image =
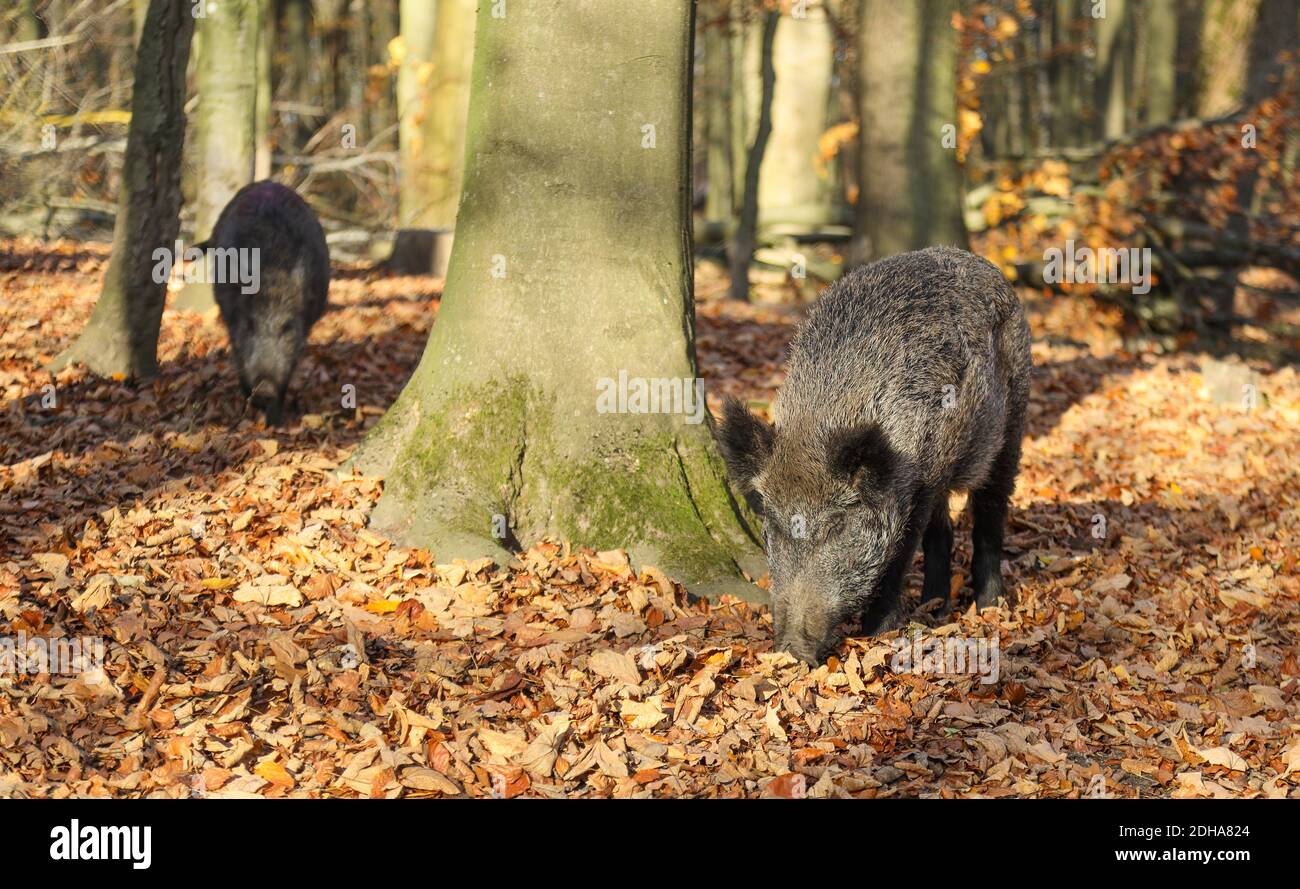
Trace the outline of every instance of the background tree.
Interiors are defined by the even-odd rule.
[[[1252,31],[1247,68],[1246,97],[1248,101],[1255,101],[1275,91],[1286,64],[1278,55],[1285,51],[1300,52],[1300,4],[1292,0],[1260,0],[1255,25]],[[1290,64],[1295,64],[1294,54]]]
[[[1051,8],[1053,41],[1048,74],[1052,95],[1051,140],[1053,145],[1061,146],[1077,144],[1083,112],[1081,101],[1083,23],[1078,14],[1079,4],[1074,0],[1052,0]]]
[[[697,82],[697,93],[701,110],[699,117],[703,129],[707,193],[704,219],[725,228],[730,226],[735,208],[732,144],[732,13],[730,0],[705,0],[699,5],[701,43],[703,56],[702,75]]]
[[[1179,17],[1177,0],[1149,0],[1145,13],[1146,33],[1146,97],[1144,123],[1149,126],[1172,120],[1176,117],[1178,26]]]
[[[1130,6],[1125,0],[1108,0],[1100,10],[1105,14],[1094,17],[1096,33],[1096,59],[1095,136],[1100,139],[1118,139],[1128,128],[1128,112],[1132,95],[1133,19]]]
[[[831,177],[818,175],[815,165],[819,139],[829,127],[834,67],[833,38],[826,10],[820,5],[807,5],[779,18],[771,53],[775,79],[771,113],[771,136],[763,156],[758,190],[759,224],[763,230],[775,226],[813,233],[833,221]]]
[[[772,51],[780,15],[776,12],[768,12],[764,14],[758,53],[761,85],[758,101],[758,112],[753,139],[744,158],[744,175],[740,196],[739,214],[732,240],[730,260],[730,294],[733,299],[748,300],[749,288],[748,271],[757,242],[759,206],[759,190],[761,170],[767,146],[772,130],[772,105],[776,80]]]
[[[951,23],[956,0],[920,0],[912,4],[889,0],[864,0],[861,10],[859,38],[859,88],[861,92],[860,160],[861,191],[857,204],[857,256],[872,259],[936,244],[966,246],[966,234],[962,218],[963,186],[955,149],[956,113],[956,36]]]
[[[1259,0],[1204,0],[1198,62],[1198,81],[1199,89],[1197,113],[1204,117],[1213,117],[1233,111],[1245,98],[1251,36],[1259,9]]]
[[[385,491],[372,516],[373,525],[398,539],[428,546],[442,558],[502,553],[503,545],[551,534],[596,547],[626,546],[634,558],[652,562],[704,590],[754,591],[737,580],[737,562],[758,570],[758,551],[737,512],[706,423],[689,424],[681,414],[597,411],[602,381],[630,378],[694,381],[698,376],[694,352],[689,170],[692,1],[646,0],[636,4],[598,4],[585,8],[516,3],[499,19],[491,2],[479,6],[469,117],[466,183],[449,275],[438,318],[419,366],[400,397],[361,447],[354,464],[361,472],[385,476]]]
[[[259,46],[264,41],[262,7],[271,0],[224,0],[206,4],[206,16],[196,19],[195,34],[197,104],[194,111],[193,136],[196,173],[194,181],[195,241],[206,241],[220,213],[237,190],[255,179],[259,129],[265,141],[265,124],[258,126],[259,109],[269,105],[269,71],[258,71],[270,58]],[[176,306],[183,309],[205,310],[216,306],[210,283],[203,282],[188,283],[177,297]],[[264,144],[266,169],[269,174],[269,145]],[[266,92],[259,103],[259,91],[264,80]]]
[[[454,228],[463,175],[465,150],[465,129],[474,41],[474,0],[402,0],[402,59],[398,77],[399,128],[401,147],[401,189],[399,199],[399,233],[389,265],[398,272],[445,274],[450,239],[430,236],[429,232],[447,233]]]
[[[99,375],[150,376],[157,368],[157,342],[167,283],[154,280],[155,248],[171,247],[179,229],[181,147],[184,139],[185,72],[194,24],[188,0],[151,0],[139,45],[135,69],[132,111],[118,203],[112,250],[102,292],[87,325],[73,345],[51,363],[55,369],[77,362]]]

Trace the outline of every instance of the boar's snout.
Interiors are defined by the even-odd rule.
[[[824,644],[821,640],[811,639],[795,635],[789,635],[777,640],[777,650],[787,652],[796,658],[814,667],[826,661],[833,649],[831,645]]]
[[[787,596],[776,593],[778,603],[775,612],[775,627],[778,650],[785,651],[813,666],[823,663],[833,651],[838,639],[835,633],[836,626],[829,613],[825,597],[814,590],[798,586]]]
[[[251,391],[250,400],[253,406],[263,413],[268,425],[277,425],[281,422],[283,415],[284,390],[263,379]]]

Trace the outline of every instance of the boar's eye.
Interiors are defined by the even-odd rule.
[[[823,533],[824,538],[829,539],[836,537],[843,532],[846,522],[846,514],[840,510],[829,514],[826,519],[824,524]]]

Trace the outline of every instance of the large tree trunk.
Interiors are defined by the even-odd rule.
[[[758,191],[759,225],[765,232],[770,226],[793,227],[810,232],[833,222],[831,177],[818,176],[815,164],[820,136],[828,129],[834,61],[831,25],[822,6],[809,6],[801,17],[782,16],[776,30],[772,56],[777,81],[772,102],[772,135],[763,158]]]
[[[208,238],[219,215],[234,193],[254,179],[257,152],[259,65],[262,36],[260,7],[264,0],[224,0],[207,6],[207,16],[196,20],[195,35],[198,56],[196,78],[198,101],[194,114],[194,138],[197,175],[195,186],[195,240],[201,242]],[[174,305],[180,310],[205,311],[216,307],[211,283],[191,281],[178,294]]]
[[[860,170],[862,185],[856,209],[858,243],[855,258],[878,258],[931,245],[967,246],[962,214],[963,184],[953,141],[945,137],[945,127],[956,127],[956,35],[951,25],[954,0],[920,0],[903,4],[894,0],[864,0],[861,19],[859,86],[861,95]]]
[[[154,278],[156,248],[172,248],[179,226],[181,156],[184,137],[185,72],[194,24],[188,0],[152,0],[141,36],[135,69],[132,107],[114,231],[114,243],[102,292],[91,317],[77,341],[51,364],[54,370],[78,362],[101,376],[151,376],[157,369],[157,343],[167,284]]]
[[[737,561],[759,570],[761,559],[727,487],[706,423],[690,423],[682,414],[603,410],[603,380],[638,379],[698,379],[694,353],[689,171],[691,0],[644,0],[636,4],[511,4],[505,18],[492,17],[493,3],[480,3],[468,127],[468,167],[449,279],[423,359],[398,400],[359,449],[354,468],[385,477],[385,491],[372,516],[372,526],[401,540],[430,547],[438,559],[503,554],[505,545],[551,535],[601,548],[627,547],[635,560],[655,564],[702,591],[758,592],[738,579]]]
[[[730,295],[733,299],[747,300],[749,293],[748,271],[757,242],[760,173],[766,149],[772,130],[772,104],[776,79],[772,53],[779,17],[776,12],[767,12],[764,19],[760,49],[760,90],[758,114],[754,137],[745,158],[740,210],[732,241],[730,260]]]

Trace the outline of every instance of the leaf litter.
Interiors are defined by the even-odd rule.
[[[1036,373],[1024,459],[1008,533],[1006,570],[1017,604],[976,613],[969,605],[969,519],[958,518],[955,607],[947,617],[917,613],[905,635],[997,641],[998,676],[894,669],[901,633],[845,640],[829,663],[811,669],[773,650],[768,610],[736,600],[696,602],[654,566],[631,566],[622,551],[595,552],[546,539],[501,566],[486,560],[443,564],[425,550],[397,547],[365,528],[382,483],[334,472],[396,395],[419,356],[438,302],[429,283],[343,268],[295,381],[296,421],[275,430],[244,414],[216,317],[166,312],[158,378],[143,386],[42,369],[89,317],[107,256],[104,247],[7,242],[0,268],[0,611],[5,640],[98,639],[103,655],[63,672],[0,674],[0,797],[626,797],[647,796],[1300,797],[1300,667],[1297,556],[1300,387],[1293,369],[1256,368],[1260,399],[1251,410],[1204,397],[1205,355],[1128,350],[1104,311],[1083,296],[1030,302]],[[698,307],[700,364],[712,393],[732,392],[764,411],[781,382],[781,355],[797,320],[789,309],[705,301]],[[356,407],[340,406],[343,385],[355,386]]]

